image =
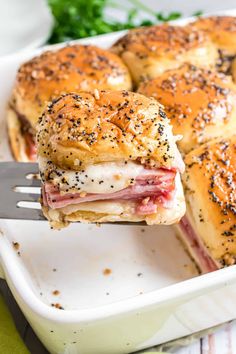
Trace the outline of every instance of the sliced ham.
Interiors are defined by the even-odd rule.
[[[44,186],[43,197],[44,205],[46,205],[53,209],[62,208],[69,205],[102,200],[130,200],[137,201],[136,213],[140,215],[144,215],[155,213],[157,209],[157,205],[167,206],[171,207],[171,203],[167,204],[173,199],[173,192],[175,189],[175,178],[177,172],[163,169],[156,170],[148,170],[142,175],[137,177],[133,185],[114,193],[94,194],[87,194],[84,196],[80,193],[71,193],[61,194],[59,190],[51,183],[47,182]]]
[[[191,224],[186,216],[184,216],[181,220],[179,225],[181,229],[182,233],[183,232],[187,242],[193,254],[196,259],[196,261],[203,272],[211,272],[216,270],[219,269],[219,268],[216,263],[210,256],[202,243],[193,228]]]
[[[25,142],[26,146],[26,153],[30,161],[36,161],[37,155],[36,146],[33,135],[29,132],[25,132],[24,135]]]
[[[157,204],[156,204],[154,199],[152,198],[150,198],[147,202],[146,204],[145,199],[140,203],[137,205],[136,210],[136,214],[139,215],[149,215],[155,213],[156,213],[157,209]],[[150,197],[146,198],[147,199]]]

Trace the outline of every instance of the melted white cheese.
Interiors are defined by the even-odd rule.
[[[125,213],[134,214],[135,210],[135,203],[128,201],[119,202],[115,201],[96,201],[94,202],[90,202],[72,205],[67,206],[60,209],[61,212],[66,215],[70,215],[72,213],[79,211],[85,211],[97,213],[102,213],[115,215],[119,215],[123,213]]]
[[[61,191],[71,190],[75,192],[96,193],[113,193],[122,190],[131,184],[133,178],[133,182],[146,168],[140,164],[130,161],[126,162],[107,162],[88,166],[81,171],[72,171],[60,169],[56,166],[51,164],[48,167],[46,158],[39,157],[39,167],[42,174],[48,169],[57,171],[50,176],[53,176],[52,184],[59,185]]]

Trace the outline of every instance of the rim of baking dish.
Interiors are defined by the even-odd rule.
[[[166,287],[143,294],[114,302],[109,304],[96,307],[78,310],[59,310],[51,307],[38,298],[18,265],[19,261],[8,240],[3,234],[0,238],[0,258],[6,279],[10,280],[17,294],[21,299],[34,313],[49,320],[66,323],[87,322],[98,320],[130,312],[138,312],[146,307],[167,303],[174,300],[177,300],[185,296],[190,296],[196,294],[200,294],[226,286],[236,281],[236,265],[218,270],[211,273],[204,274]]]

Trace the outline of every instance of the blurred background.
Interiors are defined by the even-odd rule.
[[[230,9],[236,7],[236,0],[199,0],[195,1],[185,0],[167,0],[163,1],[149,0],[37,0],[0,0],[1,9],[0,14],[0,56],[9,55],[16,52],[37,47],[46,43],[56,43],[120,30],[142,25],[149,25],[163,21],[173,20],[182,17],[205,14],[215,11]]]

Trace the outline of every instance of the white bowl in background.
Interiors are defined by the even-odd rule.
[[[50,34],[53,23],[53,18],[48,6],[46,0],[0,0],[0,56],[8,55],[23,50],[38,47],[46,42]]]

